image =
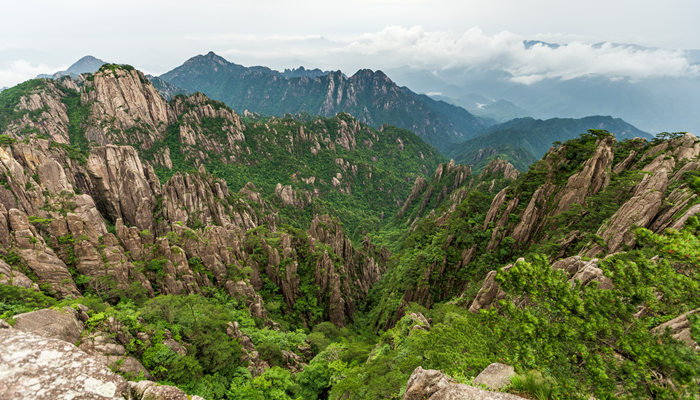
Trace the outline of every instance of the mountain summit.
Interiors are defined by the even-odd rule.
[[[378,128],[385,123],[413,131],[433,146],[444,149],[452,143],[469,139],[490,124],[489,120],[478,118],[462,108],[418,94],[405,87],[400,87],[381,71],[361,69],[349,78],[340,71],[310,73],[306,69],[281,73],[265,67],[247,67],[229,62],[212,52],[189,59],[182,65],[160,76],[163,80],[189,91],[199,91],[238,110],[247,110],[267,115],[278,115],[304,113],[326,116],[332,116],[340,112],[349,112],[362,122]]]
[[[56,79],[65,76],[70,76],[74,78],[83,73],[95,73],[103,65],[107,62],[90,55],[88,55],[81,58],[70,66],[65,70],[56,72],[53,74],[42,74],[37,76],[37,78],[45,78]]]

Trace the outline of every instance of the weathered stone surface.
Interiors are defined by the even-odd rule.
[[[153,230],[153,208],[155,203],[153,191],[151,185],[158,182],[155,176],[151,177],[148,171],[141,162],[135,149],[129,146],[118,146],[109,145],[93,148],[88,159],[87,168],[91,177],[95,182],[96,202],[101,210],[113,219],[122,218],[125,222],[143,229]]]
[[[133,357],[126,355],[126,349],[108,334],[101,331],[95,331],[81,339],[79,349],[94,357],[94,359],[102,363],[111,369],[120,372],[128,377],[135,378],[141,376],[147,379],[152,378],[150,373],[138,360]]]
[[[421,367],[417,367],[409,378],[403,400],[524,400],[521,397],[509,394],[482,390],[468,385],[458,384],[439,371],[435,370],[426,370]]]
[[[249,336],[243,334],[240,330],[238,322],[229,322],[226,332],[228,336],[236,339],[240,343],[243,348],[243,353],[241,356],[241,360],[244,364],[247,363],[247,368],[254,377],[262,374],[265,369],[269,368],[269,364],[265,361],[259,358],[259,354]]]
[[[58,400],[78,398],[85,399],[122,399],[127,390],[127,383],[125,379],[109,370],[105,365],[95,360],[71,344],[61,340],[44,337],[17,329],[0,329],[0,366],[0,399],[54,399]]]
[[[252,286],[246,282],[241,280],[236,282],[232,281],[227,281],[225,287],[228,293],[233,297],[244,301],[246,305],[249,309],[252,317],[263,319],[267,319],[267,312],[264,307],[262,297],[258,294],[257,294]]]
[[[78,297],[80,294],[64,262],[60,260],[51,248],[46,245],[43,238],[29,222],[26,213],[14,208],[8,211],[9,226],[12,240],[17,248],[17,252],[29,268],[38,276],[39,283],[47,283],[58,297],[65,297],[69,296]]]
[[[136,400],[205,400],[199,396],[190,396],[180,389],[172,386],[162,385],[152,381],[144,380],[145,381],[133,382],[128,382],[129,395]]]
[[[46,81],[43,87],[37,91],[21,98],[17,107],[18,110],[36,111],[41,111],[38,118],[31,118],[27,115],[11,124],[4,130],[20,135],[23,130],[35,129],[41,134],[48,135],[53,141],[69,144],[69,137],[68,130],[69,120],[66,107],[61,100],[67,85],[56,81]]]
[[[480,289],[468,310],[475,313],[482,309],[489,309],[500,300],[505,298],[506,294],[495,280],[498,271],[493,270],[488,273]],[[509,264],[500,270],[506,271],[512,268],[514,264]],[[523,260],[522,258],[517,261]]]
[[[559,214],[569,209],[572,204],[579,204],[584,205],[586,198],[593,195],[606,188],[609,183],[610,179],[608,171],[611,167],[613,159],[613,146],[615,142],[614,137],[610,136],[598,140],[596,144],[596,149],[592,157],[584,163],[581,171],[572,175],[558,197],[558,205],[554,215]]]
[[[684,343],[695,350],[700,351],[700,346],[693,338],[691,334],[689,316],[700,313],[700,309],[696,309],[685,313],[652,329],[653,333],[660,335],[668,331],[672,337]]]
[[[422,313],[416,312],[411,312],[407,314],[415,324],[412,326],[411,330],[422,330],[429,331],[431,327],[429,322]]]
[[[513,367],[505,364],[497,363],[493,363],[488,366],[474,379],[474,383],[484,385],[492,390],[498,390],[510,384],[512,378],[516,375]]]
[[[18,271],[13,270],[10,265],[9,265],[0,259],[0,284],[3,284],[28,288],[32,288],[38,291],[38,285],[32,282],[32,280],[22,273]]]
[[[507,179],[516,179],[520,174],[518,171],[511,163],[500,158],[495,158],[488,163],[484,169],[481,174],[485,176],[488,175],[501,175]]]
[[[635,188],[632,198],[622,205],[609,220],[607,224],[601,226],[597,233],[607,244],[608,252],[616,252],[624,245],[630,245],[635,241],[631,230],[632,226],[646,227],[653,219],[661,207],[669,180],[669,175],[675,164],[675,159],[661,154],[641,170],[647,173],[642,180]],[[594,256],[603,250],[600,246],[595,245],[584,253],[588,256]]]
[[[85,83],[91,89],[82,91],[81,96],[81,101],[90,105],[91,116],[90,120],[91,124],[86,131],[86,137],[90,140],[102,145],[113,143],[141,143],[144,148],[150,148],[154,141],[161,138],[166,128],[174,118],[173,114],[168,105],[159,93],[140,71],[119,68],[115,69],[99,71],[93,75],[93,80]]]
[[[31,332],[40,336],[58,339],[71,343],[77,342],[84,327],[82,322],[78,319],[78,315],[77,311],[68,307],[59,310],[51,309],[43,309],[21,314],[15,315],[14,318],[16,322],[15,328],[22,331]]]
[[[613,288],[611,279],[605,276],[600,268],[598,268],[598,259],[594,259],[586,261],[582,260],[580,256],[573,256],[567,258],[561,259],[555,262],[551,265],[552,269],[557,270],[564,270],[569,277],[569,282],[573,284],[578,281],[584,286],[589,284],[594,281],[598,283],[598,289],[609,289]]]

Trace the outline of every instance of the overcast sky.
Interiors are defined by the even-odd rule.
[[[41,73],[48,73],[63,69],[82,56],[89,54],[107,61],[130,64],[149,73],[159,74],[174,68],[193,55],[214,51],[231,61],[245,65],[263,64],[278,69],[301,65],[326,69],[341,69],[350,74],[359,68],[384,69],[406,65],[424,69],[465,68],[488,65],[511,73],[515,81],[525,84],[547,78],[566,79],[591,73],[633,79],[649,76],[698,74],[698,66],[690,64],[683,49],[700,49],[700,3],[696,0],[582,0],[418,0],[300,1],[260,0],[243,2],[218,0],[180,1],[119,0],[106,2],[41,0],[3,1],[0,28],[0,86],[10,86]],[[521,43],[527,39],[571,44],[561,49],[538,47],[526,50]],[[647,50],[623,46],[590,46],[603,41],[613,43],[631,43],[661,49]]]

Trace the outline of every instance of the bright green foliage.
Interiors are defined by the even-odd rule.
[[[296,399],[291,392],[294,390],[294,382],[291,373],[287,370],[275,366],[267,370],[261,375],[251,379],[249,374],[239,377],[232,382],[226,397],[232,400],[292,400]]]
[[[90,114],[89,104],[81,103],[80,98],[80,93],[71,89],[65,89],[66,95],[61,100],[66,106],[67,113],[69,118],[69,136],[71,147],[67,149],[70,158],[75,158],[84,163],[89,152],[90,146],[85,134],[85,125]]]
[[[234,154],[225,149],[223,154],[215,154],[199,147],[182,144],[179,135],[181,124],[190,122],[186,114],[167,129],[165,139],[155,143],[149,150],[142,150],[143,158],[150,159],[165,147],[169,148],[173,169],[155,168],[162,182],[178,171],[196,172],[195,156],[201,153],[206,154],[205,166],[208,172],[226,181],[231,191],[237,191],[251,181],[273,202],[280,206],[280,213],[286,223],[299,227],[307,227],[313,215],[332,214],[342,221],[347,232],[354,239],[360,239],[364,233],[374,231],[399,210],[397,204],[405,199],[416,176],[431,173],[442,159],[435,149],[431,148],[410,132],[392,127],[384,127],[381,132],[362,125],[356,130],[353,147],[347,150],[338,142],[344,140],[343,131],[357,123],[349,114],[340,114],[333,118],[301,120],[290,118],[260,118],[247,121],[244,132],[245,142],[240,143],[245,150]],[[318,189],[318,195],[302,208],[281,205],[274,195],[277,183],[291,186],[296,190],[312,192]],[[204,118],[199,125],[205,135],[218,142],[227,143],[224,131],[226,120],[219,118]],[[314,141],[303,140],[298,136],[302,133],[320,139],[320,150],[309,151]],[[331,183],[336,174],[341,174],[341,185],[337,187]],[[301,178],[315,177],[315,184],[304,183]],[[222,162],[222,158],[234,157],[238,162]],[[338,163],[340,159],[354,167],[344,168]],[[403,150],[399,150],[398,141],[403,142]],[[227,107],[221,103],[213,102],[218,107]],[[181,97],[174,100],[184,102]]]
[[[23,110],[19,112],[16,108],[21,98],[36,92],[42,89],[46,85],[47,81],[42,79],[32,79],[10,88],[3,90],[0,94],[0,132],[4,131],[8,124],[23,117],[24,115],[28,115],[32,119],[37,117],[45,110],[41,109],[32,111]]]
[[[0,284],[0,319],[6,319],[10,318],[14,315],[35,310],[39,308],[44,308],[52,306],[56,304],[56,300],[32,289],[2,284]]]
[[[560,143],[578,137],[592,127],[600,127],[616,134],[619,140],[637,137],[644,138],[651,138],[651,136],[620,119],[601,116],[592,116],[583,118],[554,118],[546,120],[539,120],[531,118],[520,118],[487,128],[482,134],[477,137],[455,145],[446,150],[446,155],[461,163],[474,165],[476,170],[480,170],[484,166],[495,156],[509,161],[519,170],[526,171],[529,166],[541,158],[550,148],[555,143]],[[493,155],[484,158],[484,153]]]
[[[400,390],[415,367],[434,368],[461,379],[473,377],[493,361],[513,365],[521,374],[530,371],[512,390],[540,398],[587,398],[592,394],[598,398],[606,398],[611,393],[620,393],[619,398],[692,398],[700,393],[693,381],[700,373],[700,356],[685,345],[667,336],[657,337],[650,332],[651,328],[686,311],[700,307],[700,242],[697,219],[692,218],[682,231],[659,235],[643,229],[637,231],[639,249],[610,256],[599,264],[602,270],[612,278],[614,289],[601,291],[594,285],[583,287],[569,284],[563,272],[552,270],[545,257],[534,255],[505,272],[500,272],[497,279],[508,294],[500,308],[473,314],[460,307],[445,304],[437,305],[426,313],[433,321],[430,331],[409,330],[414,322],[406,316],[384,334],[366,364],[344,371],[346,378],[333,387],[330,398],[374,399],[379,398],[400,398]],[[640,310],[645,310],[641,316],[634,316]],[[674,386],[665,383],[669,378]]]

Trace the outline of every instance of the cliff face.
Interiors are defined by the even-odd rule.
[[[300,298],[315,297],[320,307],[319,313],[298,315],[306,324],[327,318],[341,327],[351,320],[357,306],[381,275],[388,255],[366,241],[356,250],[336,220],[316,216],[307,232],[278,231],[279,212],[251,182],[233,193],[226,182],[209,174],[205,165],[257,163],[279,148],[294,153],[298,147],[311,156],[338,148],[349,153],[330,162],[339,170],[326,185],[349,195],[356,176],[373,174],[357,164],[351,153],[359,146],[371,148],[384,139],[349,117],[331,128],[320,121],[313,132],[300,127],[277,136],[278,127],[258,123],[253,148],[262,153],[254,155],[241,118],[228,108],[199,94],[176,98],[168,105],[138,70],[107,65],[77,85],[48,81],[18,101],[20,119],[7,124],[6,139],[0,149],[0,249],[3,282],[47,291],[58,297],[75,297],[87,292],[113,299],[137,287],[147,295],[200,293],[216,286],[247,303],[253,315],[264,320],[268,317],[259,292],[266,281],[274,282],[290,311]],[[296,182],[312,189],[301,190],[290,187],[278,195],[284,207],[286,192],[291,207],[308,207],[321,177],[292,175]],[[196,171],[164,173],[170,178],[162,181],[164,171],[172,171],[174,161],[198,166]],[[81,131],[92,144],[81,149],[74,139]],[[176,154],[166,145],[169,134],[177,141]],[[78,101],[79,108],[70,108],[70,101]],[[265,259],[256,256],[262,249]]]
[[[101,145],[112,143],[137,143],[144,148],[150,148],[156,140],[162,138],[164,131],[173,118],[173,114],[168,105],[159,93],[140,71],[107,64],[87,80],[81,94],[81,103],[89,107],[88,125],[85,135],[89,141],[93,141]]]
[[[495,222],[489,248],[496,248],[506,236],[512,237],[517,245],[524,249],[535,241],[551,237],[553,225],[563,222],[560,216],[575,213],[592,214],[587,209],[597,207],[607,193],[620,202],[611,205],[615,209],[613,213],[599,216],[596,235],[600,236],[604,243],[584,245],[580,252],[590,257],[603,251],[614,252],[633,243],[631,231],[633,227],[648,227],[659,233],[673,220],[680,218],[689,218],[683,214],[696,212],[690,206],[696,202],[697,194],[688,188],[687,175],[697,170],[698,164],[694,160],[700,153],[700,141],[690,133],[656,145],[645,144],[642,149],[633,150],[627,155],[611,136],[598,138],[589,157],[563,183],[562,176],[566,176],[564,165],[569,162],[565,157],[567,146],[549,152],[535,172],[544,178],[530,195],[517,185],[507,188],[503,194],[495,198],[488,213],[487,222]],[[507,214],[518,213],[518,218],[509,222],[497,216]],[[613,160],[615,151],[624,156],[615,166]],[[573,241],[560,243],[571,248]],[[535,175],[531,169],[530,178],[534,179]],[[611,188],[611,180],[616,184]],[[633,159],[639,160],[632,165]]]
[[[532,253],[546,254],[551,260],[576,265],[566,269],[572,281],[590,282],[596,280],[601,287],[609,284],[596,265],[587,263],[576,264],[573,257],[600,257],[634,246],[634,229],[641,227],[660,234],[668,227],[680,228],[690,216],[697,214],[699,198],[692,179],[699,171],[700,140],[690,134],[678,135],[671,140],[651,142],[634,140],[617,143],[611,134],[592,133],[554,148],[526,173],[518,177],[501,161],[493,161],[480,175],[469,180],[459,180],[440,185],[451,165],[439,167],[432,181],[417,180],[398,216],[415,215],[409,220],[411,233],[405,239],[406,246],[399,253],[397,266],[388,269],[382,283],[402,294],[400,299],[392,298],[385,286],[380,307],[390,327],[406,305],[414,301],[427,306],[454,296],[464,296],[473,311],[488,307],[504,296],[495,281],[497,267],[510,265],[516,258]],[[386,311],[397,302],[396,314]]]

